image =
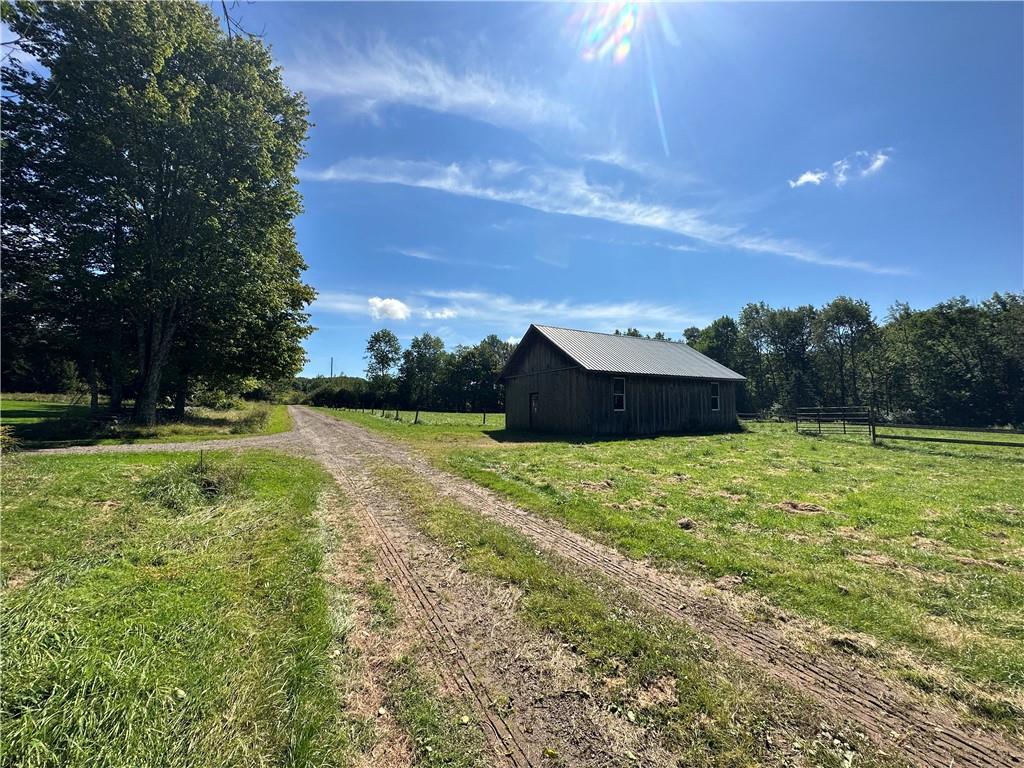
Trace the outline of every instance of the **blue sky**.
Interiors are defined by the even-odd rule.
[[[1024,4],[699,4],[644,6],[601,27],[602,9],[563,5],[266,3],[239,6],[246,28],[263,31],[291,86],[307,93],[314,123],[300,174],[306,212],[297,223],[300,247],[310,267],[307,278],[318,290],[306,374],[326,373],[333,354],[336,372],[361,373],[366,336],[377,327],[391,327],[404,342],[427,330],[454,344],[475,342],[490,332],[518,338],[531,321],[607,331],[629,325],[673,335],[761,299],[773,305],[820,304],[841,293],[867,299],[879,317],[897,299],[922,307],[961,293],[973,298],[1024,288]]]

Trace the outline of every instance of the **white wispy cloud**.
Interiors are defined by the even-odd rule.
[[[646,301],[592,302],[556,301],[545,299],[520,299],[505,295],[482,291],[428,290],[420,293],[424,298],[444,302],[444,306],[456,312],[459,318],[490,326],[504,326],[525,327],[533,321],[611,330],[631,325],[647,330],[669,330],[684,327],[689,324],[705,324],[709,319],[679,306]]]
[[[512,270],[514,265],[482,259],[453,258],[431,249],[421,248],[391,247],[383,250],[418,260],[449,265],[480,267],[499,270]]]
[[[322,292],[312,306],[312,311],[378,320],[392,320],[418,322],[423,325],[438,321],[460,321],[476,328],[483,327],[512,332],[520,332],[533,322],[549,323],[607,330],[632,326],[650,332],[657,330],[672,331],[691,325],[703,325],[710,321],[708,317],[671,304],[641,301],[577,302],[567,300],[523,299],[485,291],[427,290],[399,299],[394,297],[386,299],[349,293]]]
[[[303,170],[300,175],[304,180],[383,183],[441,191],[455,195],[516,205],[552,214],[566,215],[652,229],[682,236],[711,245],[785,257],[804,262],[884,274],[900,274],[901,270],[863,262],[829,258],[803,245],[798,251],[790,244],[777,246],[775,240],[765,237],[753,237],[741,227],[714,222],[708,211],[653,202],[623,196],[618,189],[590,182],[582,169],[548,165],[523,168],[513,173],[495,173],[489,163],[452,163],[447,165],[426,161],[408,161],[388,159],[351,158],[319,171]]]
[[[418,260],[436,262],[443,262],[444,258],[440,255],[428,250],[423,249],[395,247],[388,249],[392,252]]]
[[[411,313],[409,306],[402,301],[395,298],[384,298],[373,296],[368,299],[369,314],[374,319],[391,319],[401,321],[407,320]]]
[[[328,47],[301,55],[285,69],[289,84],[310,96],[336,99],[353,112],[376,116],[381,108],[393,105],[410,106],[441,113],[450,113],[501,126],[517,128],[546,125],[562,128],[577,128],[580,124],[573,110],[535,87],[505,80],[482,67],[453,69],[444,63],[420,52],[396,47],[382,40],[359,49],[341,40]]]
[[[858,150],[832,163],[831,172],[820,170],[809,170],[804,172],[796,179],[787,181],[790,188],[797,188],[808,184],[818,186],[825,180],[830,179],[836,187],[842,187],[846,185],[852,176],[862,178],[875,174],[881,170],[891,158],[891,148],[872,150]]]
[[[799,187],[807,184],[820,185],[823,180],[827,178],[828,173],[824,171],[819,171],[806,171],[795,180],[790,180],[788,183],[791,188]]]
[[[891,157],[881,150],[877,150],[867,156],[869,161],[866,167],[862,167],[860,172],[862,176],[866,176],[871,175],[877,172],[887,163]]]

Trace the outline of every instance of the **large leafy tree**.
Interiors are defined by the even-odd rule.
[[[294,173],[308,125],[304,99],[286,88],[265,47],[257,39],[225,35],[208,8],[190,0],[181,2],[4,4],[4,19],[19,38],[19,47],[40,62],[39,70],[10,66],[4,102],[4,200],[5,251],[15,254],[19,290],[51,299],[32,303],[49,324],[70,329],[95,368],[97,357],[132,340],[137,376],[136,420],[152,424],[166,369],[174,357],[186,375],[203,376],[257,369],[275,359],[294,372],[301,359],[300,341],[309,330],[303,310],[314,294],[299,278],[305,266],[295,244],[291,222],[301,208]],[[116,378],[125,368],[112,359],[107,367]]]
[[[418,408],[430,404],[434,399],[446,361],[446,354],[443,340],[429,333],[413,338],[408,349],[404,351],[400,368],[400,389],[408,402]]]
[[[390,329],[381,329],[371,334],[368,340],[364,357],[367,361],[366,372],[372,391],[386,402],[395,386],[395,370],[402,357],[401,345],[396,335]]]

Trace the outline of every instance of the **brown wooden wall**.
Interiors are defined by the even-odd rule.
[[[736,426],[735,382],[720,381],[720,411],[712,412],[710,402],[711,382],[707,380],[654,376],[625,376],[626,407],[624,412],[614,412],[612,393],[614,374],[588,372],[577,366],[555,346],[541,337],[536,337],[526,348],[505,381],[506,425],[509,430],[526,430],[530,428],[529,397],[532,392],[538,394],[538,409],[532,428],[537,431],[578,434],[616,435],[725,430]]]

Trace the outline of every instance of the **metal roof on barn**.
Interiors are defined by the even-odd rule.
[[[586,370],[598,372],[742,381],[745,377],[695,350],[685,343],[537,325],[530,326]]]

